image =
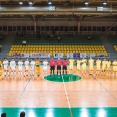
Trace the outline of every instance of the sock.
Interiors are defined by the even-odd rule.
[[[58,76],[58,72],[57,70],[57,74]]]
[[[67,75],[67,70],[66,73]]]
[[[4,72],[5,77],[6,76],[6,72]]]
[[[16,72],[14,72],[14,76],[16,76]]]
[[[64,70],[63,73],[64,75]]]
[[[33,70],[33,74],[34,76],[34,72]]]
[[[22,70],[21,72],[21,77],[22,75]]]

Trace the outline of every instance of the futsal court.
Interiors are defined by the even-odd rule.
[[[8,115],[8,117],[18,117],[21,111],[25,111],[26,113],[26,117],[80,117],[116,117],[117,115],[117,107],[116,109],[117,103],[117,76],[108,75],[98,76],[95,75],[95,69],[93,74],[89,76],[88,67],[87,70],[87,74],[82,76],[82,74],[77,72],[76,68],[74,65],[73,75],[62,75],[61,77],[56,75],[50,77],[54,81],[49,81],[49,79],[44,79],[44,75],[42,71],[41,70],[41,74],[38,78],[35,73],[35,77],[29,75],[28,77],[18,77],[18,75],[15,77],[6,77],[1,79],[0,82],[0,104],[1,108],[0,109],[0,113],[6,112]],[[80,78],[73,80],[74,79],[74,75],[78,75]],[[69,79],[65,82],[64,82],[66,77]],[[47,73],[49,76],[49,66],[48,69],[48,73]],[[58,80],[61,79],[63,80]]]

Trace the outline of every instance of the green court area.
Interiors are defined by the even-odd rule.
[[[0,108],[0,114],[4,112],[6,112],[7,116],[8,117],[19,117],[19,115],[21,111],[25,111],[26,115],[26,117],[117,117],[117,107],[99,107],[101,108],[96,107],[92,108],[94,107],[91,107],[87,108],[89,107],[75,108],[71,108],[71,113],[73,114],[70,114],[70,112],[69,108],[12,108],[8,107],[10,108]]]
[[[60,75],[54,74],[56,75],[49,75],[44,77],[44,79],[49,81],[56,82],[74,82],[82,79],[81,78],[81,77],[77,75],[71,74],[66,74]]]

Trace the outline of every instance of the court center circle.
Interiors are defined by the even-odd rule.
[[[44,79],[52,82],[64,82],[62,81],[67,82],[75,82],[79,80],[81,80],[81,76],[76,75],[72,74],[68,74],[60,75],[55,74],[53,75],[48,75],[44,77]]]

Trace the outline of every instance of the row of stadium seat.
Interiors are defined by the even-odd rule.
[[[9,56],[11,56],[15,53],[20,53],[18,54],[26,53],[30,53],[28,54],[33,53],[50,53],[50,54],[52,57],[54,53],[63,53],[65,57],[67,54],[68,53],[87,53],[85,54],[95,53],[96,55],[100,53],[104,53],[107,57],[108,55],[104,47],[105,46],[99,45],[101,46],[92,45],[94,46],[90,45],[92,46],[83,46],[85,45],[80,46],[74,45],[75,46],[69,45],[71,46],[67,45],[63,46],[51,45],[50,46],[46,45],[42,46],[44,45],[38,46],[40,45],[36,46],[38,45],[29,45],[25,46],[19,45],[12,45],[11,50],[10,48]]]

